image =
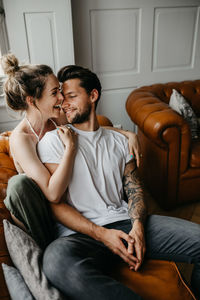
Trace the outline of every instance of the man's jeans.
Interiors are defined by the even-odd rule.
[[[123,285],[106,275],[114,262],[121,260],[101,243],[85,235],[77,233],[54,241],[48,246],[44,254],[43,264],[45,272],[51,283],[73,299],[101,300],[114,299],[122,300],[135,299],[142,299]],[[148,217],[145,225],[146,243],[146,258],[170,260],[177,262],[186,262],[195,264],[192,276],[192,286],[195,293],[200,298],[200,225],[185,220],[163,216],[153,215]],[[37,242],[44,249],[53,239],[53,221],[50,212],[48,202],[36,184],[31,179],[24,175],[16,175],[9,180],[7,192],[7,196],[4,202],[7,207],[25,226],[28,232]],[[107,225],[104,227],[123,230],[124,232],[129,233],[132,223],[128,220]]]
[[[44,254],[43,263],[44,271],[51,282],[65,294],[70,296],[73,299],[80,299],[84,300],[93,299],[97,300],[104,299],[139,299],[135,294],[118,282],[114,280],[106,274],[111,266],[120,258],[110,252],[102,243],[98,242],[87,236],[78,233],[65,237],[59,238],[50,244],[47,248]],[[178,262],[186,262],[195,264],[192,280],[192,286],[197,295],[200,295],[200,270],[199,266],[200,260],[200,226],[194,223],[175,218],[156,215],[152,215],[147,218],[146,227],[146,257],[154,259],[159,259],[170,260]],[[131,229],[131,222],[128,220],[107,225],[104,227],[122,230],[128,234]]]

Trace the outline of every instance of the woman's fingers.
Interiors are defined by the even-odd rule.
[[[60,125],[62,126],[58,126],[57,129],[58,134],[62,141],[65,146],[65,147],[69,147],[71,148],[75,146],[77,141],[77,134],[70,126]]]

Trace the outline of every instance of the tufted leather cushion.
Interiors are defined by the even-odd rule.
[[[172,89],[174,88],[187,99],[188,103],[190,104],[194,111],[198,118],[199,116],[200,118],[200,103],[199,99],[200,95],[200,80],[196,80],[192,81],[188,80],[189,81],[177,82],[172,82],[161,84],[154,84],[149,86],[145,86],[141,88],[140,89],[140,93],[144,92],[147,93],[152,94],[152,96],[156,96],[157,98],[162,99],[163,102],[167,104],[169,103],[170,95],[171,97]]]

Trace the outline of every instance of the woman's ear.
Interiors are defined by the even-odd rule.
[[[97,89],[93,89],[91,92],[91,101],[92,103],[96,102],[99,96],[98,90]]]
[[[34,98],[31,96],[26,96],[26,103],[31,106],[33,106],[34,105],[35,107]]]

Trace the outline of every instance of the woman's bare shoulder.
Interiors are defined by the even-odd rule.
[[[22,144],[31,142],[33,140],[32,135],[27,132],[26,131],[24,127],[23,128],[23,124],[18,124],[20,125],[16,125],[18,126],[14,128],[11,134],[9,139],[10,143],[15,145],[15,146],[19,144],[20,145],[22,146]]]

